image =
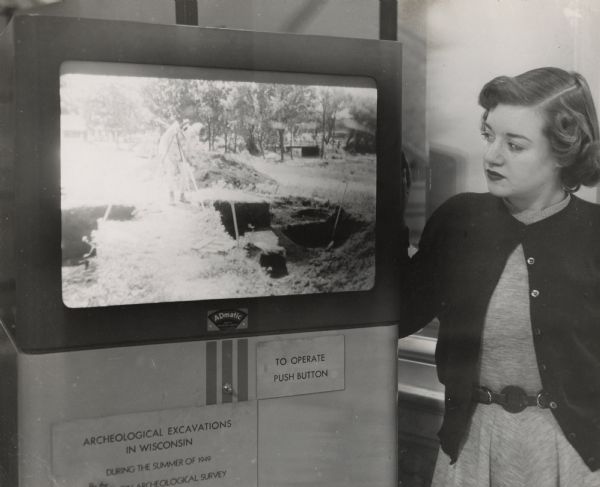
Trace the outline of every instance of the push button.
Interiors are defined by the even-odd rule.
[[[540,291],[536,289],[533,289],[530,294],[533,298],[537,298],[540,294]]]
[[[533,265],[535,262],[535,258],[533,257],[528,257],[526,261],[528,265]]]

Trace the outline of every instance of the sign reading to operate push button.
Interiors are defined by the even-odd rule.
[[[345,362],[345,344],[343,334],[310,338],[266,341],[257,344],[257,391],[259,399],[341,390],[345,388],[344,366]]]

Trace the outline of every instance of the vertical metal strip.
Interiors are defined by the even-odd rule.
[[[213,405],[217,403],[217,342],[206,342],[206,405]]]
[[[233,340],[224,340],[222,343],[222,380],[223,390],[222,403],[230,403],[233,399],[233,389],[229,393],[225,391],[225,387],[228,383],[233,388]]]
[[[198,20],[199,20],[198,13],[198,0],[175,0],[175,16],[176,24],[191,25],[199,25]]]
[[[379,21],[379,38],[382,40],[390,40],[394,41],[397,40],[398,20],[398,0],[380,0],[379,14],[380,12]]]
[[[237,343],[237,372],[238,382],[237,387],[238,401],[248,401],[248,339],[240,339]]]

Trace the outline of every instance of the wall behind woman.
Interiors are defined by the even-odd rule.
[[[427,134],[432,166],[437,158],[454,161],[456,169],[455,192],[470,191],[487,191],[482,169],[482,146],[479,125],[482,110],[477,104],[477,96],[484,83],[499,74],[515,75],[535,67],[552,65],[581,72],[589,81],[596,103],[600,100],[600,60],[593,47],[599,45],[600,37],[597,27],[600,17],[600,3],[595,0],[429,0],[427,18]],[[583,189],[579,195],[593,201],[598,201],[597,189]],[[447,192],[446,188],[439,188],[439,192]],[[436,199],[434,186],[432,198]]]

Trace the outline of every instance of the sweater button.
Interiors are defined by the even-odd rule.
[[[457,409],[458,405],[455,400],[452,396],[447,396],[445,400],[445,406],[447,410],[452,410]]]
[[[530,294],[533,298],[537,298],[540,294],[540,291],[536,289],[533,289]]]
[[[549,403],[549,407],[554,410],[558,408],[558,403],[554,401],[552,401]]]
[[[594,457],[589,457],[586,462],[590,467],[595,465],[596,463],[596,458]]]
[[[567,434],[569,440],[575,440],[577,436],[574,432],[570,432],[569,434],[568,432],[568,436]]]
[[[533,265],[535,263],[535,259],[534,257],[530,257],[526,259],[528,260],[526,261],[528,265]]]

